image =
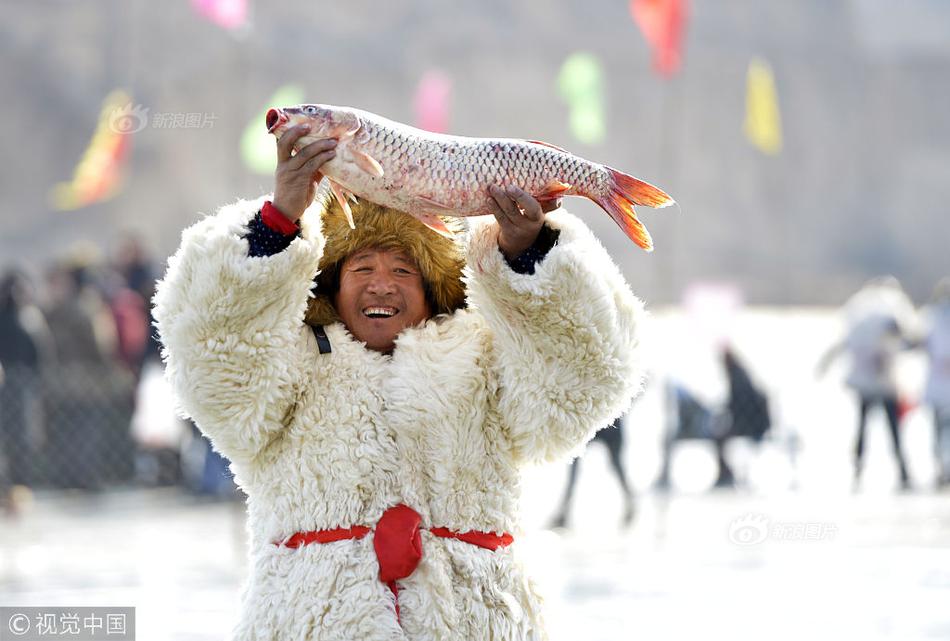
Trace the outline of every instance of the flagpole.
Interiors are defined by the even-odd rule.
[[[663,180],[658,183],[669,186],[668,191],[674,195],[677,190],[677,158],[674,135],[682,105],[682,99],[676,76],[664,78],[665,86],[662,108],[658,156],[660,173]],[[662,257],[660,261],[661,275],[660,281],[668,296],[671,304],[679,299],[677,290],[679,230],[680,226],[680,215],[673,215],[668,225],[672,232],[662,245]]]

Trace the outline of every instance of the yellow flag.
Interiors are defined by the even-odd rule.
[[[765,154],[772,155],[778,154],[782,148],[782,130],[780,113],[773,75],[770,65],[764,60],[754,58],[749,65],[747,75],[746,113],[744,131],[749,142]]]

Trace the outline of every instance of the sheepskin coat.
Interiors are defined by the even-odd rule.
[[[310,209],[304,217],[303,234],[277,255],[248,256],[247,225],[263,204],[263,199],[230,204],[186,230],[155,296],[155,319],[164,347],[166,371],[181,407],[228,460],[247,499],[250,563],[241,616],[232,638],[238,641],[499,640],[546,639],[537,594],[518,563],[519,470],[527,464],[564,459],[578,452],[591,435],[623,412],[642,384],[637,335],[643,308],[599,243],[581,221],[563,210],[548,214],[546,224],[560,230],[558,242],[530,275],[513,273],[497,247],[498,226],[492,218],[474,220],[465,240],[467,307],[403,331],[391,356],[368,350],[339,322],[325,327],[333,352],[321,355],[311,329],[302,322],[324,245],[319,216]],[[421,531],[423,556],[415,572],[398,583],[399,620],[391,590],[380,581],[372,537],[292,548],[274,544],[297,532],[375,524],[386,509],[403,502],[421,514],[422,526],[513,534],[515,544],[493,551]]]

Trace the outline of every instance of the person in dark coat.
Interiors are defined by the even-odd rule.
[[[0,280],[0,385],[0,504],[8,503],[16,486],[29,487],[33,482],[35,459],[31,435],[41,429],[42,412],[39,395],[41,367],[48,356],[49,344],[41,312],[30,303],[26,278],[20,271],[10,270]]]
[[[623,495],[623,524],[626,526],[632,523],[635,511],[635,505],[634,494],[628,479],[621,456],[622,452],[624,423],[622,417],[618,417],[611,425],[596,432],[591,442],[601,442],[608,450],[611,467],[621,487]],[[558,511],[552,520],[550,527],[555,528],[563,528],[567,526],[570,508],[580,464],[581,457],[577,457],[571,462],[568,478],[568,483]]]

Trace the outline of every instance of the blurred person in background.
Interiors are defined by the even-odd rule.
[[[924,400],[933,410],[938,477],[937,482],[938,487],[950,486],[950,278],[945,278],[939,282],[934,291],[931,305],[927,312],[927,329],[924,345],[929,361]]]
[[[907,490],[911,485],[901,443],[900,426],[900,392],[895,367],[898,354],[913,345],[914,307],[898,281],[890,276],[871,279],[845,304],[844,309],[847,330],[844,339],[831,346],[819,361],[817,374],[823,375],[835,358],[843,354],[849,358],[849,368],[846,383],[857,395],[859,407],[858,426],[854,454],[854,485],[858,486],[862,475],[866,424],[871,410],[878,406],[885,412],[892,439],[894,456],[897,463],[901,487]]]
[[[607,448],[611,467],[621,487],[623,498],[622,524],[627,527],[632,523],[635,512],[635,497],[627,476],[622,457],[624,418],[619,416],[611,425],[596,432],[591,442],[600,442]],[[568,482],[558,511],[553,518],[549,527],[554,528],[567,528],[572,499],[582,456],[578,456],[571,462],[568,474]]]
[[[131,375],[117,365],[117,334],[114,318],[94,277],[98,264],[96,250],[82,245],[48,273],[50,300],[45,311],[55,349],[56,364],[47,377],[46,396],[49,419],[48,459],[50,479],[55,486],[98,490],[111,477],[123,475],[132,465],[128,429],[133,396]]]
[[[754,382],[747,368],[740,360],[732,347],[725,347],[722,352],[722,360],[728,383],[728,395],[727,406],[729,427],[728,432],[729,437],[743,437],[751,439],[755,443],[760,443],[771,427],[771,420],[768,397],[761,387]]]
[[[42,436],[44,430],[41,397],[41,375],[44,367],[49,363],[51,346],[49,334],[41,312],[31,301],[29,281],[22,272],[12,269],[0,276],[0,466],[0,508],[14,513],[18,508],[17,496],[23,496],[23,488],[27,488],[35,481],[33,473],[37,465],[37,454],[34,445]]]
[[[156,273],[153,263],[145,249],[141,238],[133,233],[127,232],[121,239],[117,249],[114,264],[115,269],[121,274],[127,287],[136,292],[146,300],[151,300],[151,296],[154,292]]]
[[[714,444],[717,464],[717,476],[714,487],[721,488],[734,486],[735,476],[724,453],[729,435],[729,418],[727,412],[715,410],[701,400],[681,383],[670,379],[665,386],[666,425],[664,435],[661,469],[655,484],[657,491],[668,491],[671,486],[671,470],[674,448],[677,442],[692,440],[710,441]]]

